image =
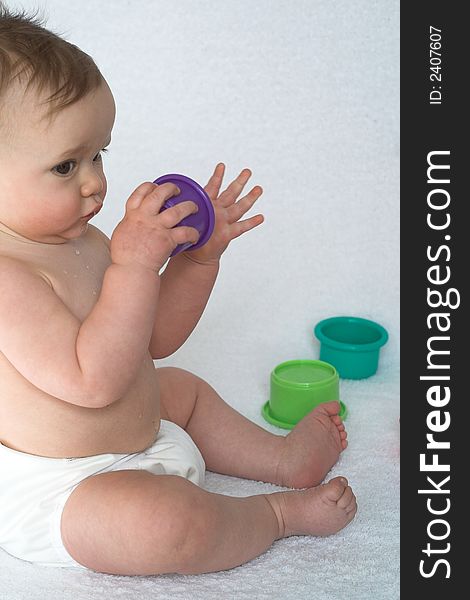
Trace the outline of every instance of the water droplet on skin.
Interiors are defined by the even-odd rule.
[[[78,275],[76,274],[75,273],[73,277],[75,278],[78,278]]]
[[[92,293],[94,294],[92,295],[94,295],[98,294],[97,293],[94,289]]]
[[[89,265],[86,265],[86,269],[89,269]]]
[[[77,249],[76,248],[75,253],[76,255],[80,255],[80,251]]]
[[[63,274],[68,274],[68,271],[66,270],[62,271],[65,273]]]

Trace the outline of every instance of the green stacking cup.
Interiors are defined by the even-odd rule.
[[[270,374],[270,396],[269,401],[265,403],[262,409],[262,415],[270,423],[282,428],[291,429],[305,416],[321,403],[335,400],[339,401],[339,377],[335,367],[325,362],[317,360],[291,360],[277,365]],[[340,416],[345,420],[347,413],[346,406],[341,402]]]

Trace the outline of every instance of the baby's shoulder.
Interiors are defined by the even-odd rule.
[[[28,261],[26,257],[18,255],[13,252],[9,252],[8,249],[2,249],[0,246],[0,273],[13,272],[17,270],[20,271],[33,271],[33,265]]]
[[[0,282],[5,283],[17,278],[14,276],[19,273],[38,276],[45,280],[49,285],[50,283],[49,279],[39,270],[35,264],[22,257],[16,256],[7,252],[0,252]]]
[[[41,279],[47,283],[52,288],[50,281],[47,276],[32,263],[20,257],[0,252],[0,293],[4,292],[6,288],[20,288],[28,283]]]

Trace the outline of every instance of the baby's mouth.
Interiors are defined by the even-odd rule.
[[[84,216],[83,219],[89,219],[93,217],[100,211],[102,206],[99,206],[87,215]]]

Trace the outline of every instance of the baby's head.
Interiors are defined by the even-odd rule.
[[[106,181],[103,170],[101,151],[109,144],[115,115],[114,101],[110,90],[94,61],[80,49],[45,29],[36,17],[11,13],[0,3],[0,229],[34,241],[56,244],[79,237],[87,230],[88,215],[100,209],[106,193]]]

